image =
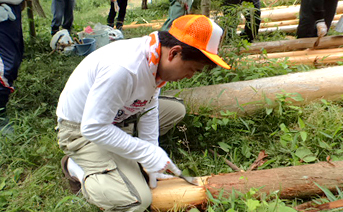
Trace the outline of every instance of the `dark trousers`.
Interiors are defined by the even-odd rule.
[[[313,37],[317,37],[317,35],[316,22],[321,19],[324,19],[326,24],[329,30],[332,21],[336,12],[337,4],[338,4],[338,0],[302,0],[301,3],[300,10],[299,23],[297,31],[297,37],[300,38]]]
[[[120,8],[118,14],[116,28],[118,29],[122,27],[126,13],[126,11],[128,0],[117,0],[119,8]],[[111,2],[111,7],[108,16],[107,21],[108,25],[112,25],[114,24],[114,20],[116,16],[116,14],[114,6],[114,2]]]
[[[254,5],[254,9],[253,13],[250,13],[244,14],[244,16],[246,20],[244,31],[242,31],[241,35],[242,37],[246,37],[249,42],[251,42],[257,37],[259,28],[260,26],[261,20],[260,15],[261,17],[260,2],[259,0],[225,0],[223,3],[224,6],[234,5],[236,4],[240,4],[244,1],[246,2],[250,2]]]
[[[12,93],[14,90],[13,82],[17,79],[18,70],[20,66],[23,57],[24,47],[22,30],[21,17],[21,6],[8,4],[11,8],[16,17],[16,21],[5,20],[7,21],[0,22],[0,108],[4,109],[8,101],[10,93]]]
[[[73,11],[75,2],[75,0],[52,0],[51,8],[53,16],[52,22],[51,25],[52,31],[56,32],[59,31],[59,27],[62,26],[62,28],[66,29],[69,31],[71,29],[74,17],[73,15]]]

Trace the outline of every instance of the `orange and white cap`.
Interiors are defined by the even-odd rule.
[[[184,15],[174,20],[169,32],[172,35],[177,39],[182,42],[198,49],[204,54],[211,60],[218,65],[226,69],[232,68],[218,56],[218,49],[223,31],[215,22],[203,15]]]

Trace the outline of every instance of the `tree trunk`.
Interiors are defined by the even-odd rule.
[[[271,63],[268,59],[276,59],[285,60],[287,57],[288,64],[291,66],[303,64],[301,65],[316,65],[314,66],[323,65],[330,65],[335,64],[336,66],[339,62],[343,62],[343,48],[337,48],[333,49],[325,49],[317,50],[309,49],[301,51],[286,52],[280,53],[272,53],[264,55],[250,55],[245,58],[250,59],[256,60],[256,63],[267,64],[268,66],[275,65],[279,65],[275,62]]]
[[[267,53],[280,52],[285,52],[298,50],[302,50],[310,48],[313,48],[313,46],[317,38],[299,38],[301,39],[287,40],[282,40],[278,41],[266,42],[253,43],[249,48],[250,49],[242,50],[241,49],[241,53],[248,53],[257,54],[262,53],[263,49],[267,51]],[[321,37],[319,45],[315,48],[317,49],[321,49],[336,48],[342,45],[343,45],[343,36],[326,36],[322,38]]]
[[[263,170],[231,173],[209,176],[200,178],[198,182],[202,182],[200,186],[195,186],[187,183],[181,179],[172,179],[158,182],[158,187],[152,190],[153,199],[152,206],[152,211],[167,211],[172,209],[176,211],[181,208],[194,207],[204,207],[207,201],[206,188],[215,198],[221,190],[224,190],[224,197],[228,197],[232,194],[232,190],[243,192],[247,192],[251,188],[258,188],[262,187],[257,194],[274,192],[277,191],[280,198],[286,199],[305,198],[323,193],[321,189],[315,185],[315,183],[336,193],[336,186],[342,189],[343,179],[343,161],[336,162],[322,162],[315,164],[278,168]]]
[[[294,6],[290,6],[286,8],[276,9],[271,9],[261,10],[261,20],[278,21],[285,20],[298,19],[299,15],[300,7],[300,5],[296,5]],[[337,14],[343,13],[343,2],[341,1],[339,1],[337,6],[336,13]]]
[[[307,49],[300,51],[283,52],[275,53],[269,53],[265,55],[258,54],[250,55],[245,58],[248,58],[253,59],[258,61],[265,58],[268,59],[276,58],[293,57],[297,56],[314,55],[326,55],[328,56],[337,53],[343,53],[343,48],[335,48],[333,49],[319,49],[321,50],[313,49]]]
[[[130,29],[142,27],[152,27],[154,29],[160,29],[162,27],[163,23],[148,23],[144,24],[133,24],[125,25],[124,24],[123,29]]]
[[[147,0],[142,0],[142,3],[141,8],[144,9],[148,9]]]
[[[202,15],[204,15],[208,17],[210,17],[210,13],[211,1],[209,0],[201,0],[201,7]]]
[[[227,192],[226,196],[230,195],[232,190],[234,189],[241,192],[248,192],[250,188],[258,188],[264,186],[259,191],[259,193],[270,193],[274,191],[279,191],[278,194],[281,199],[305,198],[323,193],[322,191],[315,183],[332,191],[337,191],[336,186],[342,189],[343,183],[343,178],[342,174],[343,170],[343,161],[338,161],[336,162],[322,162],[315,164],[288,167],[262,170],[218,175],[208,178],[208,182],[206,186],[208,188],[212,195],[216,196],[221,189]]]
[[[267,104],[265,100],[266,97],[275,101],[277,93],[299,93],[304,99],[304,101],[294,102],[295,105],[303,105],[315,100],[321,99],[336,100],[340,99],[343,92],[343,71],[342,66],[336,66],[305,72],[284,75],[253,80],[214,85],[191,88],[187,88],[180,90],[165,91],[164,94],[169,95],[173,95],[178,94],[178,97],[183,98],[186,105],[188,105],[192,113],[200,113],[203,107],[209,109],[212,114],[216,116],[220,116],[220,111],[226,111],[237,112],[237,115],[244,115],[251,114],[266,107],[270,108],[276,106],[275,102]]]
[[[32,8],[33,8],[32,0],[27,0],[27,13],[29,21],[29,33],[31,37],[32,39],[32,37],[36,37],[35,29],[34,18],[33,12]]]
[[[260,28],[281,27],[280,26],[298,25],[299,21],[299,19],[294,19],[290,20],[284,20],[273,22],[266,22],[266,20],[261,20]],[[340,18],[343,14],[339,14],[335,15],[333,20],[339,20]],[[240,29],[242,29],[246,26],[243,24],[241,24],[237,26]]]
[[[298,27],[298,25],[288,25],[284,26],[280,26],[265,28],[260,28],[258,32],[260,34],[264,33],[268,33],[276,31],[282,31],[287,33],[291,33],[296,32],[296,31]],[[332,21],[331,23],[331,27],[335,27],[337,25],[338,21]],[[239,34],[242,32],[238,31],[237,30],[237,34]]]

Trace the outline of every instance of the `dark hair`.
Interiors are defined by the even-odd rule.
[[[199,50],[196,48],[182,42],[178,40],[167,31],[159,31],[158,34],[161,45],[162,46],[168,47],[172,47],[178,45],[180,45],[182,48],[181,56],[182,60],[194,61],[198,61],[205,64],[214,67],[218,65],[216,64],[206,56]]]

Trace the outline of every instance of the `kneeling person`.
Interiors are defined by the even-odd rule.
[[[154,32],[147,36],[114,42],[88,55],[77,67],[71,75],[60,96],[57,109],[59,146],[67,156],[63,159],[62,167],[72,183],[80,183],[82,193],[89,202],[107,211],[143,211],[152,203],[152,197],[150,189],[156,187],[156,175],[168,169],[178,175],[180,171],[159,145],[158,136],[164,134],[185,116],[185,106],[175,99],[159,98],[160,89],[168,81],[176,81],[186,78],[191,78],[195,72],[200,71],[207,65],[219,65],[225,68],[230,68],[217,54],[218,48],[223,31],[218,25],[203,15],[186,15],[175,20],[169,31]],[[143,174],[143,167],[150,177],[149,186]],[[132,127],[137,133],[137,137],[132,136]],[[135,123],[133,128],[131,122]]]

